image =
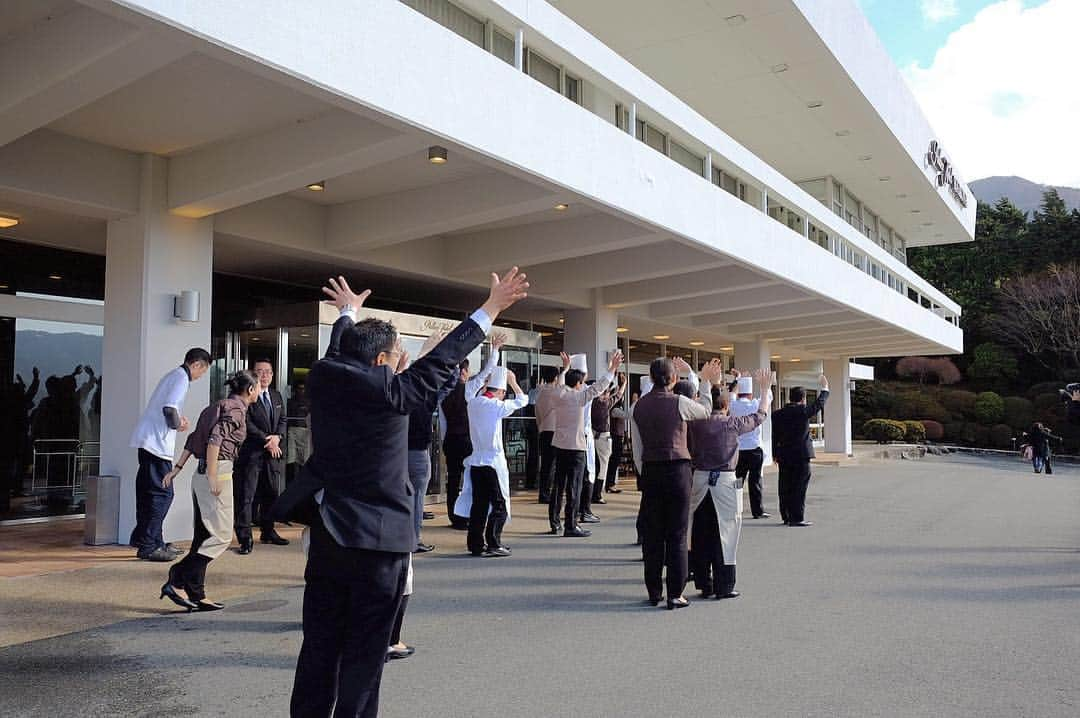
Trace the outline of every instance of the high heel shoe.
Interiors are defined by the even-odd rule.
[[[221,610],[226,607],[223,604],[211,601],[203,598],[196,603],[197,610],[201,612],[216,611]]]
[[[675,599],[669,599],[666,604],[667,610],[676,610],[674,609],[689,607],[690,603],[685,597],[679,597]]]
[[[159,600],[163,599],[167,597],[178,606],[185,608],[190,612],[197,609],[198,605],[190,600],[180,595],[170,583],[168,582],[162,585]]]

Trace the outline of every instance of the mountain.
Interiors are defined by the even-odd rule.
[[[1041,206],[1043,193],[1051,186],[1036,183],[1016,176],[995,176],[969,182],[969,187],[978,200],[993,205],[1002,197],[1006,197],[1019,209],[1030,214]],[[1080,208],[1080,188],[1055,187],[1069,210]]]

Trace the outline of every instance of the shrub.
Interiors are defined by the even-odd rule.
[[[891,414],[901,420],[919,420],[926,418],[941,422],[949,421],[952,417],[950,412],[941,404],[932,397],[921,393],[907,395],[898,399],[893,408]]]
[[[955,384],[962,379],[960,372],[952,361],[947,358],[935,358],[915,356],[901,358],[896,365],[896,372],[898,376],[917,379],[922,385],[928,377],[934,377],[940,385]]]
[[[981,424],[988,425],[1000,422],[1004,414],[1005,407],[1003,399],[996,392],[982,392],[976,398],[974,409],[975,417]]]
[[[904,439],[911,443],[919,443],[925,441],[927,437],[927,432],[924,423],[920,421],[909,420],[902,422],[905,429]]]
[[[943,427],[944,429],[945,438],[950,441],[961,441],[965,424],[963,421],[947,422]]]
[[[973,358],[967,370],[970,378],[977,381],[994,382],[1010,381],[1015,378],[1018,372],[1018,366],[1016,358],[1010,352],[999,345],[991,342],[987,342],[976,346],[973,351]]]
[[[862,433],[869,438],[874,440],[881,444],[887,443],[891,441],[899,441],[904,439],[906,431],[905,425],[901,422],[885,419],[871,419],[864,424],[862,428]]]
[[[1013,428],[1023,430],[1029,428],[1034,419],[1034,403],[1023,397],[1011,396],[1004,398],[1004,421]]]
[[[990,437],[991,431],[990,427],[976,424],[974,427],[974,431],[972,445],[978,447],[990,447]]]
[[[925,438],[930,441],[941,441],[945,435],[945,428],[942,423],[932,420],[923,420],[922,422],[925,433]]]
[[[942,393],[941,402],[947,409],[955,414],[961,414],[967,418],[974,418],[974,407],[976,399],[976,394],[972,392],[963,390],[947,390]]]
[[[1027,393],[1028,397],[1034,399],[1042,394],[1054,393],[1056,395],[1057,391],[1064,387],[1061,381],[1051,381],[1049,382],[1040,382],[1029,387]]]
[[[1034,412],[1038,415],[1050,412],[1064,404],[1056,391],[1052,393],[1042,393],[1037,395],[1034,400],[1033,405]]]
[[[962,442],[968,445],[975,445],[978,437],[976,429],[980,428],[977,424],[969,422],[963,423],[958,439]]]
[[[1003,449],[1008,449],[1012,447],[1012,439],[1014,435],[1014,431],[1009,425],[1003,424],[997,424],[990,428],[989,440],[992,448]]]

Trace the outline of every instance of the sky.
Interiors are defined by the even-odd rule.
[[[1080,66],[1080,0],[857,0],[919,101],[946,152],[952,156],[965,182],[993,175],[1017,175],[1039,183],[1080,187],[1080,90],[1075,76]]]

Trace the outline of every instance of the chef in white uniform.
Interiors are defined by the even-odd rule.
[[[453,509],[458,516],[469,516],[467,544],[469,552],[474,556],[493,557],[510,556],[511,550],[501,544],[502,529],[510,518],[509,504],[510,494],[509,471],[504,454],[502,432],[502,420],[528,404],[528,396],[519,386],[513,373],[504,367],[498,366],[499,352],[493,352],[483,370],[466,384],[466,396],[473,453],[465,460],[462,490]],[[507,386],[511,388],[515,395],[513,399],[505,399]],[[483,390],[477,394],[477,385],[483,386]]]

